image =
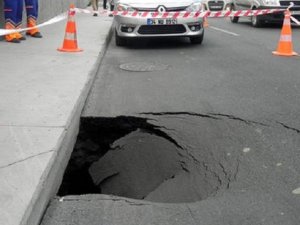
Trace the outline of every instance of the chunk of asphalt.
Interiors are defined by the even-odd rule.
[[[157,187],[165,180],[170,179],[173,175],[178,173],[181,169],[180,161],[182,156],[177,155],[176,146],[164,138],[137,130],[118,140],[113,144],[112,148],[116,148],[116,150],[111,150],[96,162],[91,165],[89,171],[96,185],[99,186],[103,194],[110,194],[132,198],[142,199]],[[108,179],[106,179],[116,173],[119,174]]]

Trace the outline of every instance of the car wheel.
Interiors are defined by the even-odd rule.
[[[125,46],[126,44],[126,39],[122,37],[119,36],[116,30],[115,32],[115,42],[117,46]]]
[[[234,23],[238,23],[239,17],[230,17],[231,22]]]
[[[259,27],[263,26],[264,22],[261,18],[260,16],[252,16],[251,19],[251,23],[253,27]]]
[[[233,23],[238,23],[239,17],[236,17],[232,16],[231,18],[230,16],[230,21]],[[235,8],[233,4],[230,8],[231,11],[235,11]]]
[[[204,33],[202,33],[202,35],[190,37],[190,42],[193,44],[200,44],[198,45],[202,44],[204,35]]]

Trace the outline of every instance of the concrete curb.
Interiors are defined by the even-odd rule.
[[[107,49],[109,43],[113,34],[113,24],[107,34],[104,44],[101,49],[98,57],[94,64],[94,67],[90,70],[89,75],[88,81],[85,85],[79,98],[68,120],[65,130],[59,139],[57,144],[54,150],[55,152],[49,164],[44,172],[42,177],[33,197],[32,197],[30,205],[24,214],[21,225],[36,225],[40,224],[43,214],[48,204],[50,199],[55,195],[58,190],[63,177],[64,172],[76,141],[77,136],[79,128],[80,118],[81,113],[83,109],[84,105],[101,64],[104,55]]]

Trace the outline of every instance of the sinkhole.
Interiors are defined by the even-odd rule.
[[[92,194],[106,194],[157,202],[167,202],[171,203],[199,201],[216,194],[220,190],[228,188],[231,180],[231,174],[211,151],[196,144],[185,143],[185,134],[180,133],[180,124],[178,129],[174,129],[165,125],[159,125],[159,120],[139,117],[120,116],[113,118],[81,118],[80,128],[76,143],[64,175],[62,183],[57,194],[58,196]],[[178,124],[177,118],[173,117],[173,122]],[[196,137],[197,141],[201,144],[201,138]],[[187,134],[186,136],[192,136],[192,134]],[[189,132],[194,133],[185,127]]]

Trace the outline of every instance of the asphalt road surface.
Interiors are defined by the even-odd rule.
[[[60,191],[59,196],[52,200],[41,225],[63,225],[67,224],[90,225],[133,225],[164,224],[181,225],[185,224],[218,225],[300,225],[300,100],[300,56],[288,58],[271,55],[278,45],[281,26],[271,26],[263,28],[252,28],[249,21],[242,20],[237,24],[231,24],[227,19],[211,19],[202,45],[191,45],[187,39],[158,39],[132,42],[126,47],[116,47],[113,39],[109,46],[83,113],[82,128],[72,159],[74,164],[68,169],[73,173],[77,167],[84,168],[84,174],[89,177],[90,189],[72,191],[72,186],[80,186],[83,181],[72,183],[65,182],[66,188]],[[300,27],[293,27],[294,50],[300,53]],[[73,178],[79,179],[79,175],[73,174]]]

